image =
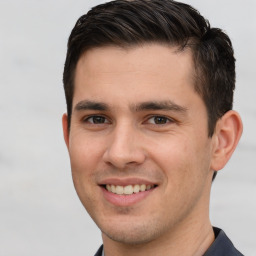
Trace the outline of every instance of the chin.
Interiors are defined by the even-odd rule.
[[[155,228],[156,226],[149,223],[148,222],[143,224],[137,225],[127,224],[129,225],[124,225],[123,226],[121,222],[117,222],[110,227],[105,227],[101,228],[102,233],[110,239],[117,242],[129,245],[139,245],[151,242],[161,235],[162,232],[159,228]]]

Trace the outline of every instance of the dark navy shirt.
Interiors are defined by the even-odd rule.
[[[226,235],[223,230],[215,227],[213,228],[215,235],[215,240],[213,243],[203,256],[243,256],[234,246],[230,240]],[[102,256],[103,250],[103,246],[101,246],[95,256]]]
[[[215,227],[213,228],[215,235],[215,240],[213,243],[203,256],[243,256],[234,246],[230,240],[226,235],[223,230]]]

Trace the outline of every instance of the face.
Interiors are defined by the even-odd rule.
[[[208,217],[209,196],[212,176],[211,164],[212,152],[212,139],[208,137],[207,114],[205,105],[199,95],[195,92],[193,84],[194,72],[191,51],[178,52],[175,48],[154,44],[126,49],[115,47],[105,47],[89,50],[78,61],[75,76],[75,86],[70,133],[67,132],[67,116],[63,118],[65,138],[69,151],[74,184],[79,197],[87,211],[102,231],[106,238],[129,244],[135,244],[148,242],[170,236],[177,230],[181,230],[194,220]]]

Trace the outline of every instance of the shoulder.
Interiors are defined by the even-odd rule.
[[[208,250],[207,251],[203,256],[245,256],[237,250],[234,246],[230,239],[227,236],[224,231],[218,228],[214,227],[213,229],[215,234],[215,240]],[[103,245],[102,245],[94,256],[102,256],[103,249]]]
[[[204,255],[205,256],[243,256],[234,246],[230,239],[227,236],[224,231],[218,228],[214,227],[215,239],[215,240],[211,246]]]
[[[94,256],[102,256],[103,246],[103,244],[98,250]]]

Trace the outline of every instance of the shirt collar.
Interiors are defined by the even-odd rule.
[[[236,250],[232,243],[226,235],[223,230],[219,229],[220,228],[213,227],[213,228],[215,235],[215,240],[213,243],[203,256],[224,256],[228,255],[239,256],[243,256],[240,252]],[[102,248],[102,252],[101,256],[104,256],[104,248]]]

